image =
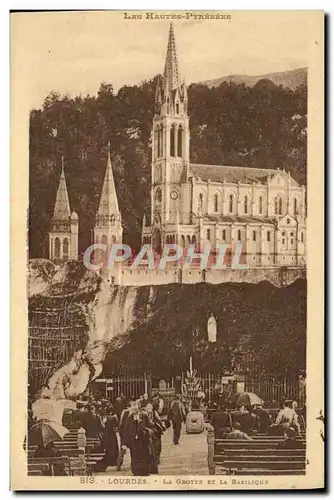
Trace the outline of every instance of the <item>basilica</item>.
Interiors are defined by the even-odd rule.
[[[304,267],[306,263],[306,198],[305,187],[298,184],[284,168],[275,170],[263,168],[194,164],[190,163],[189,146],[190,134],[186,83],[180,76],[173,25],[170,25],[167,50],[163,75],[157,85],[154,104],[155,108],[152,131],[151,200],[151,212],[149,218],[144,215],[142,231],[142,244],[151,243],[158,253],[165,243],[174,243],[186,247],[194,243],[198,248],[209,242],[214,248],[221,244],[228,244],[232,247],[241,242],[246,263],[253,268],[282,266]],[[64,172],[62,171],[49,240],[50,244],[50,259],[78,258],[77,241],[78,215],[70,212]],[[122,243],[122,219],[118,205],[109,147],[105,177],[94,229],[94,242],[107,244]]]

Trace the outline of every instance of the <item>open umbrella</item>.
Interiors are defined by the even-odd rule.
[[[68,429],[57,422],[46,420],[40,420],[29,429],[28,436],[28,441],[29,445],[34,445],[46,447],[50,443],[54,441],[62,440],[65,434],[69,433]]]
[[[263,400],[258,396],[254,393],[250,392],[243,392],[238,395],[236,399],[236,404],[239,405],[251,406],[256,405],[261,405],[263,404]]]

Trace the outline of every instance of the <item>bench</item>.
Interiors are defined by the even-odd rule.
[[[280,475],[291,474],[300,475],[305,474],[306,462],[306,451],[305,436],[301,436],[297,438],[298,448],[290,449],[279,448],[279,444],[283,442],[284,438],[272,436],[254,436],[252,440],[220,439],[214,439],[214,431],[211,425],[208,429],[207,439],[208,445],[208,460],[209,474],[248,475]]]
[[[69,476],[71,474],[71,470],[70,459],[67,457],[49,457],[37,458],[33,457],[28,459],[28,476],[32,471],[34,476],[37,470],[41,473],[38,475],[44,475],[44,473],[50,472],[53,477],[54,475],[54,465],[59,464],[63,465],[66,472]]]
[[[34,457],[37,447],[36,445],[29,445],[27,454],[28,462],[28,471],[29,467],[33,470],[30,466],[35,466],[35,464],[42,463],[46,466],[48,471],[50,468],[48,463],[54,463],[54,460],[61,460],[63,459],[69,461],[69,467],[68,471],[69,475],[72,475],[80,470],[82,475],[90,475],[96,463],[104,458],[104,453],[92,451],[100,443],[98,439],[94,438],[87,438],[85,458],[86,467],[84,471],[81,466],[75,465],[81,462],[79,458],[81,454],[77,446],[77,440],[69,440],[54,441],[55,446],[61,453],[62,457],[38,459]],[[43,472],[45,472],[45,468],[44,466]]]

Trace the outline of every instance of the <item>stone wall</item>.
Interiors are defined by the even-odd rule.
[[[171,268],[164,270],[150,270],[140,269],[132,270],[128,268],[124,268],[118,275],[116,280],[113,280],[114,283],[125,286],[138,286],[161,285],[173,283],[193,284],[203,282],[217,284],[227,282],[237,282],[258,283],[262,281],[267,281],[276,286],[285,286],[295,281],[300,278],[305,280],[306,274],[306,269],[299,267],[278,268],[276,267],[262,267],[254,268],[244,270],[228,268],[220,270],[192,268],[187,269]]]

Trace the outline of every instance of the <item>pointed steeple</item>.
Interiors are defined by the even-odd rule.
[[[110,150],[110,142],[108,142],[108,153],[107,166],[102,190],[99,207],[97,214],[97,218],[101,218],[106,221],[115,223],[114,222],[120,219],[120,215],[117,197],[112,168]]]
[[[68,221],[71,213],[66,183],[64,171],[64,159],[62,156],[62,166],[61,175],[55,202],[53,216],[53,220],[62,221]]]
[[[168,42],[166,57],[165,61],[164,76],[164,88],[165,94],[171,94],[173,90],[174,90],[180,87],[180,79],[178,62],[176,48],[174,32],[173,24],[171,22],[170,26]]]

